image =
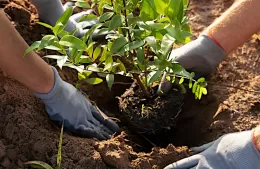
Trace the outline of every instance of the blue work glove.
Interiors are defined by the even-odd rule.
[[[260,169],[260,152],[256,148],[252,140],[253,136],[253,131],[249,131],[239,132],[225,135],[221,137],[215,141],[193,149],[194,152],[200,152],[202,153],[187,158],[179,161],[168,166],[163,169]]]
[[[52,120],[57,121],[61,124],[64,120],[64,128],[69,130],[71,132],[84,137],[94,137],[100,140],[108,139],[111,135],[120,130],[117,124],[106,116],[105,114],[100,111],[98,111],[96,107],[92,105],[80,91],[70,84],[62,80],[59,75],[56,69],[53,66],[52,68],[54,72],[55,79],[55,83],[53,88],[48,94],[44,94],[34,93],[45,103],[46,110]]]
[[[68,2],[63,6],[61,2],[61,0],[31,0],[37,9],[38,13],[41,20],[53,26],[54,26],[56,22],[66,9],[73,6],[75,4],[72,2]],[[80,38],[83,37],[88,30],[94,25],[98,23],[98,20],[94,20],[88,21],[78,22],[80,18],[91,13],[92,12],[90,9],[89,11],[85,11],[72,15],[67,23],[65,30],[69,32],[73,31],[76,27],[78,31],[74,35]],[[104,40],[108,32],[105,32],[99,33],[99,30],[95,30],[92,36],[92,37],[94,41],[100,40]]]
[[[227,55],[224,50],[220,47],[210,38],[206,35],[201,35],[199,38],[177,49],[174,49],[171,53],[169,57],[169,60],[176,61],[180,63],[180,65],[184,67],[187,71],[191,72],[195,72],[197,78],[198,77],[205,76],[215,71],[217,67]],[[157,94],[160,95],[164,94],[168,92],[172,89],[172,83],[166,80],[166,73],[165,73],[161,81]]]

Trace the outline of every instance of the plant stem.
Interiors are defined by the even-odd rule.
[[[134,73],[133,72],[133,77],[136,81],[140,87],[146,98],[150,98],[151,96],[151,94],[150,93],[142,82],[138,74]],[[129,27],[127,16],[126,5],[126,0],[123,0],[123,4],[124,8],[123,12],[125,17],[125,25],[127,28]],[[127,30],[127,35],[130,42],[132,42],[131,34],[129,29],[128,28]],[[132,61],[134,61],[133,58],[132,56],[131,58],[131,53],[129,50],[129,57],[130,57]],[[136,51],[134,50],[133,49],[133,54],[136,55]]]

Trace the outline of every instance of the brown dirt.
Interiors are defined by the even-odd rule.
[[[79,138],[65,133],[63,145],[63,161],[62,168],[73,169],[93,168],[100,169],[112,167],[121,168],[162,168],[168,164],[175,161],[188,156],[188,151],[186,146],[196,146],[213,140],[226,133],[251,129],[259,124],[260,102],[259,92],[260,80],[260,43],[258,40],[251,38],[242,46],[235,51],[218,67],[218,71],[213,75],[209,81],[209,94],[200,101],[196,101],[192,98],[186,100],[185,104],[178,123],[178,128],[170,132],[164,137],[158,139],[150,138],[149,143],[154,142],[158,147],[160,145],[166,148],[154,148],[148,153],[138,152],[130,145],[138,145],[137,139],[124,127],[122,129],[126,131],[120,135],[107,141],[100,142],[93,139]],[[22,163],[31,160],[41,160],[53,165],[55,165],[55,161],[59,134],[60,129],[49,119],[40,100],[33,96],[30,91],[25,88],[2,72],[0,74],[0,168],[15,169],[27,168]],[[15,0],[0,0],[0,8],[4,8],[10,19],[24,39],[30,44],[35,41],[40,39],[42,34],[48,33],[48,30],[35,23],[38,19],[37,11],[29,1]],[[196,36],[228,7],[232,4],[233,0],[191,0],[190,10],[189,14],[191,18],[191,26]],[[84,91],[88,93],[91,99],[96,101],[107,109],[117,110],[116,106],[115,95],[119,96],[124,92],[115,90],[111,92],[104,86],[100,85],[98,86],[85,86]],[[73,71],[67,69],[60,71],[63,78],[71,83],[75,83],[75,75],[72,75]],[[41,56],[45,55],[47,51],[39,52]],[[139,147],[146,147],[147,141],[146,144],[139,144]],[[222,86],[224,85],[234,86],[232,88]],[[167,144],[172,143],[177,147]],[[245,90],[239,90],[236,88],[242,88]],[[252,91],[258,91],[258,93]]]

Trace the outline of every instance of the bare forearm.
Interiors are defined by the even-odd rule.
[[[217,40],[227,53],[231,52],[240,45],[242,44],[248,39],[255,33],[260,30],[260,21],[259,23],[260,15],[260,0],[237,0],[226,12],[204,31],[210,34]]]
[[[24,53],[28,46],[10,22],[6,17],[4,13],[0,9],[0,65],[0,69],[1,69],[10,75],[30,89],[36,92],[44,93],[50,91],[53,85],[54,81],[53,71],[38,55],[33,52],[30,53],[24,57]]]

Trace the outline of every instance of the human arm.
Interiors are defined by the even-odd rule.
[[[260,140],[259,133],[259,126],[253,130],[234,133],[228,134],[221,137],[215,141],[204,145],[200,147],[198,147],[191,149],[196,153],[200,153],[193,156],[184,159],[172,164],[168,165],[165,169],[188,169],[213,168],[217,168],[248,169],[258,169],[260,165],[260,157],[259,144],[258,140]]]
[[[217,19],[206,29],[201,34],[196,40],[187,44],[180,48],[173,50],[169,58],[180,63],[183,67],[189,71],[192,71],[199,76],[196,77],[205,76],[214,72],[216,68],[222,61],[226,56],[240,45],[245,42],[249,37],[255,33],[260,30],[260,23],[259,21],[260,15],[259,11],[260,7],[260,0],[238,0],[222,15]],[[164,92],[162,93],[167,93],[172,87],[171,83],[164,78],[163,77],[158,93]]]
[[[61,123],[64,121],[64,128],[76,134],[87,137],[95,137],[99,139],[106,139],[115,132],[119,130],[117,124],[110,119],[89,102],[76,88],[61,79],[55,68],[51,67],[45,62],[35,53],[31,52],[24,56],[24,52],[29,47],[6,17],[4,13],[0,9],[0,69],[2,70],[27,87],[34,92],[34,94],[40,98],[45,104],[46,109],[51,119]]]

